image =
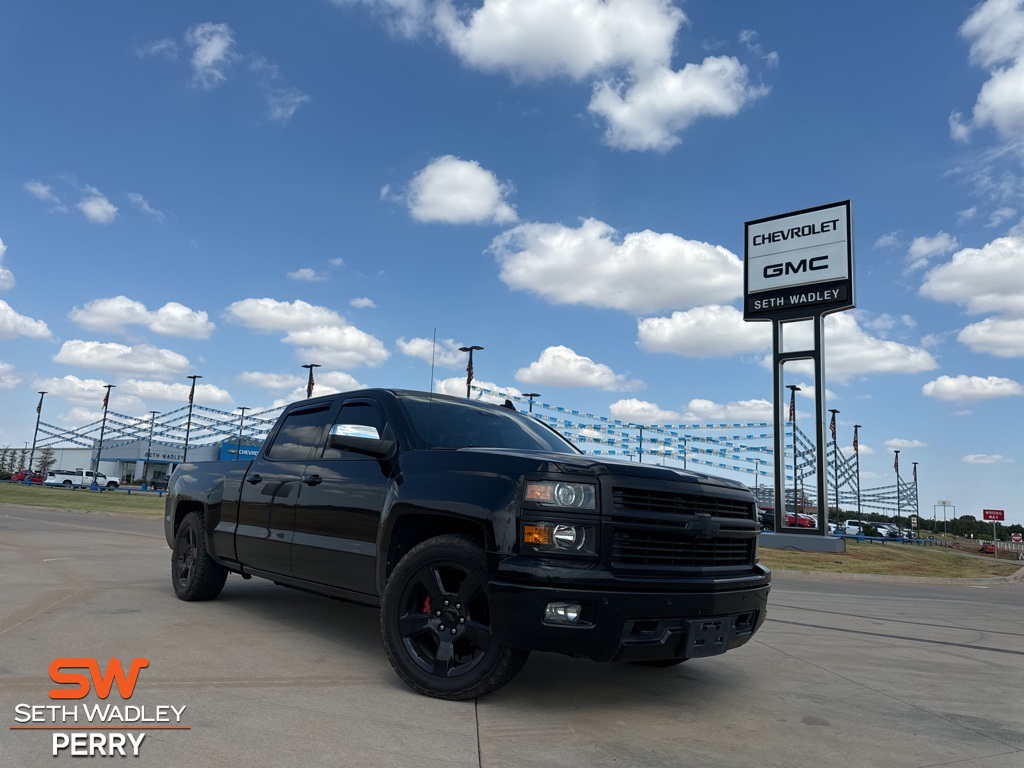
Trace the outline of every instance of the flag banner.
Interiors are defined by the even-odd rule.
[[[834,442],[837,436],[836,431],[836,416],[833,412],[830,425],[831,436]]]
[[[102,405],[102,406],[105,411],[108,407],[110,390],[108,388],[105,394]]]
[[[854,452],[859,454],[858,430],[859,429],[855,426],[854,430],[853,445]]]
[[[791,394],[791,399],[789,413],[789,422],[795,422],[796,411],[795,404],[795,390]]]

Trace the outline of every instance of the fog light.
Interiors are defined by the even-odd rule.
[[[581,611],[581,604],[573,602],[550,602],[546,605],[544,621],[549,623],[566,624],[573,624],[578,623]]]

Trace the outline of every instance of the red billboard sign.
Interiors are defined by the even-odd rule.
[[[1004,521],[1004,510],[986,509],[983,512],[983,519],[987,521]]]

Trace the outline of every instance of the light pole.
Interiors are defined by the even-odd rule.
[[[483,350],[484,347],[476,345],[461,347],[458,349],[463,352],[468,352],[467,377],[467,399],[471,398],[471,383],[474,377],[473,360],[473,352],[476,351]]]
[[[896,492],[897,512],[896,516],[898,521],[900,517],[901,509],[901,494],[899,468],[899,456],[900,450],[894,449],[895,458],[894,461],[894,468],[896,476]]]
[[[240,412],[241,411],[238,437],[236,455],[236,460],[240,460],[242,441],[242,432],[243,428],[245,411],[251,409],[248,407],[239,407]]]
[[[203,377],[200,375],[190,375],[185,378],[191,379],[191,386],[188,400],[189,406],[185,440],[183,452],[182,463],[187,462],[187,455],[193,409],[194,396],[196,384],[196,380]]]
[[[793,488],[794,492],[793,506],[794,514],[794,525],[797,525],[798,501],[798,484],[797,457],[796,422],[796,413],[795,400],[796,392],[801,391],[800,387],[796,385],[785,385],[791,391],[790,412],[790,421],[792,425],[794,462],[793,468],[794,472],[794,484]],[[785,519],[782,524],[785,525]],[[783,505],[785,510],[785,503]]]
[[[861,520],[861,499],[860,476],[859,449],[859,429],[861,425],[855,423],[854,428],[853,448],[855,452],[856,466],[856,478],[857,506],[858,520]]]
[[[523,396],[529,397],[529,413],[532,414],[533,408],[533,401],[535,397],[539,397],[541,393],[523,393]]]
[[[93,472],[93,481],[90,486],[90,490],[98,490],[98,484],[96,476],[99,472],[100,462],[109,402],[110,390],[116,386],[112,384],[104,385],[106,391],[103,402],[103,418],[101,424],[101,431],[97,451],[96,463]]]
[[[148,461],[151,456],[151,448],[153,437],[155,421],[155,416],[160,412],[153,410],[149,412],[151,415],[151,420],[147,450],[145,458],[142,476],[141,489],[146,491],[147,487],[147,483]]]
[[[309,370],[307,386],[307,399],[311,398],[314,386],[313,369],[317,367],[323,367],[319,364],[305,364],[300,367]]]
[[[41,414],[41,409],[43,398],[47,392],[45,391],[39,391],[40,397],[36,410],[37,415],[30,456],[29,461],[28,471],[25,477],[24,484],[31,484],[31,476],[33,471],[34,461],[34,453],[36,446],[37,437]]]
[[[912,462],[913,468],[913,477],[915,496],[915,503],[914,508],[915,514],[920,519],[919,497],[918,486],[918,475],[917,470],[918,462]]]
[[[840,519],[839,485],[838,480],[838,452],[837,437],[836,416],[840,411],[836,409],[828,409],[832,416],[830,424],[831,434],[833,440],[834,460],[834,479],[835,495],[836,517],[836,525],[838,526]]]
[[[759,457],[755,457],[755,499],[759,504],[759,469],[760,461]]]

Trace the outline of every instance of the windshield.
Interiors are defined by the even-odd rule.
[[[578,454],[578,450],[560,435],[532,417],[522,415],[516,411],[466,400],[456,402],[424,394],[402,396],[401,401],[419,437],[432,448],[456,449],[470,447],[500,448]]]

